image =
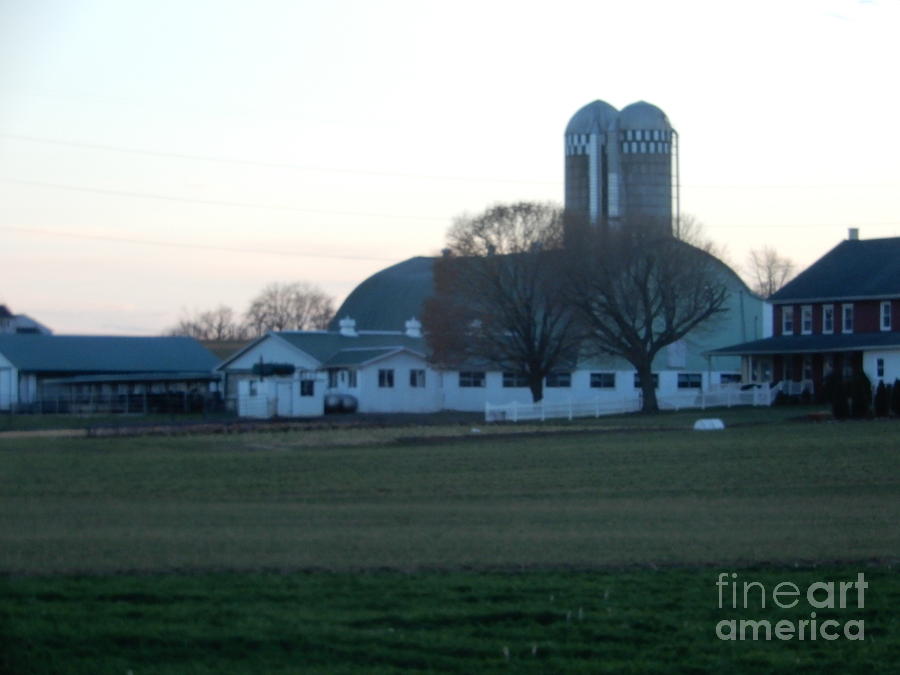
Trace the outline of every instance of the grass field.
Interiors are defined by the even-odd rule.
[[[815,423],[784,421],[785,411],[717,411],[731,428],[707,433],[686,430],[698,411],[530,427],[412,427],[162,438],[102,439],[3,439],[0,444],[0,569],[5,575],[2,608],[5,666],[10,672],[400,672],[418,670],[469,672],[673,672],[879,672],[879,665],[900,661],[897,612],[900,590],[894,566],[900,546],[900,423]],[[851,579],[862,570],[871,581],[871,603],[854,615],[867,619],[866,641],[726,643],[716,639],[716,573],[748,570],[770,582]]]

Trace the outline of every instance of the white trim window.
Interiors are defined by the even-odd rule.
[[[801,308],[801,332],[805,335],[812,334],[813,326],[813,320],[812,305],[803,305]]]
[[[547,375],[546,380],[546,387],[551,388],[566,388],[571,387],[571,372],[565,371],[554,371]]]
[[[888,331],[892,330],[891,301],[882,301],[880,305],[880,327],[881,331]]]
[[[394,369],[378,369],[378,388],[394,388]]]
[[[853,305],[852,303],[842,304],[842,333],[848,334],[853,332],[854,316]]]
[[[782,335],[791,335],[794,331],[794,307],[789,305],[785,305],[781,307],[782,315]]]
[[[832,334],[834,331],[834,306],[830,304],[822,305],[822,330],[823,334]]]
[[[615,372],[592,372],[590,375],[590,388],[600,388],[615,389],[616,385],[616,376]]]
[[[426,371],[423,369],[410,369],[409,374],[409,386],[412,388],[424,388],[426,385]]]
[[[459,381],[458,386],[461,388],[481,388],[485,387],[485,372],[481,371],[459,371]]]

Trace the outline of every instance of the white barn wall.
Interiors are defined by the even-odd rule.
[[[414,413],[436,412],[444,408],[441,374],[430,368],[424,359],[407,352],[402,352],[367,364],[357,372],[357,389],[347,388],[341,390],[357,397],[360,412],[375,413],[405,412]],[[410,387],[409,372],[414,369],[425,369],[425,387]],[[392,369],[394,373],[394,388],[379,387],[379,370]]]

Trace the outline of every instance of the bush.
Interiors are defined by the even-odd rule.
[[[830,393],[833,417],[836,419],[846,419],[850,414],[849,398],[847,388],[842,380],[838,377],[830,377],[828,386]]]
[[[874,398],[874,412],[877,417],[887,417],[890,411],[890,400],[888,397],[888,388],[885,386],[883,381],[879,381]]]
[[[863,373],[859,373],[853,379],[851,383],[851,414],[855,419],[864,418],[869,415],[872,404],[872,386],[868,377]]]
[[[900,416],[900,379],[896,379],[891,389],[891,410],[895,416]]]

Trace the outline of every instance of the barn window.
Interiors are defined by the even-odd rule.
[[[482,371],[459,371],[459,388],[481,388],[485,387],[485,373]]]
[[[679,373],[678,376],[677,387],[680,389],[692,389],[694,388],[698,389],[702,388],[702,373]]]
[[[503,375],[502,386],[505,388],[522,388],[528,386],[527,376],[525,374],[513,372],[504,372]]]
[[[379,388],[394,388],[394,373],[393,369],[380,369],[378,372],[378,384]]]
[[[566,371],[555,371],[546,376],[546,386],[552,388],[564,388],[571,387],[571,373]]]
[[[310,397],[314,396],[314,386],[315,382],[312,380],[300,380],[300,397]]]
[[[425,369],[411,369],[409,375],[410,375],[409,380],[410,387],[417,388],[425,387],[426,378]]]
[[[590,375],[590,388],[607,388],[614,389],[616,385],[615,372],[592,372]]]

